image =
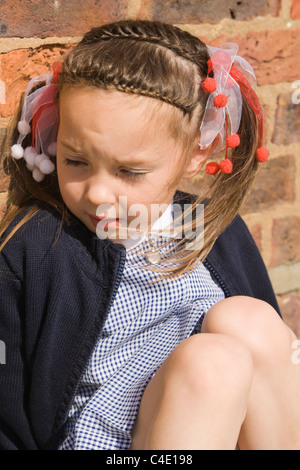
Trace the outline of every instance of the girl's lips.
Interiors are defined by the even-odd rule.
[[[90,215],[89,216],[94,226],[97,227],[97,226],[101,221],[101,228],[105,229],[103,230],[107,230],[110,228],[118,227],[120,224],[120,220],[119,218],[115,219],[104,218],[100,218]]]

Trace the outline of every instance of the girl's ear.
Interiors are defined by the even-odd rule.
[[[186,168],[183,178],[186,179],[192,178],[194,176],[199,172],[206,163],[211,154],[216,150],[220,143],[218,135],[213,142],[205,149],[200,149],[198,142],[199,142],[199,136],[191,154],[189,163]]]
[[[211,148],[204,149],[200,149],[199,144],[195,144],[198,146],[195,146],[190,158],[190,160],[187,166],[183,175],[183,178],[187,179],[191,178],[197,174],[205,164],[211,152]]]

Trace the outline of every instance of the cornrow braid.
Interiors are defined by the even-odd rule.
[[[59,78],[61,83],[79,83],[116,89],[123,92],[136,94],[158,99],[178,108],[186,115],[191,115],[199,105],[199,84],[207,74],[207,61],[209,57],[205,44],[197,38],[182,30],[159,22],[124,20],[92,29],[85,35],[76,48],[67,55]]]
[[[116,23],[105,25],[100,28],[92,28],[84,37],[81,42],[83,44],[93,43],[98,40],[123,39],[132,39],[157,44],[170,50],[187,60],[193,62],[198,66],[202,63],[199,59],[206,55],[206,60],[203,65],[207,68],[207,61],[209,57],[205,44],[201,41],[195,42],[195,37],[189,33],[174,26],[164,24],[159,22],[128,20],[124,20]],[[207,74],[207,69],[202,72]],[[195,51],[195,45],[198,46]]]

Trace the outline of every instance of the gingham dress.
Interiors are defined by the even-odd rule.
[[[140,269],[146,265],[145,258],[127,247],[126,255],[126,261],[122,278],[116,297],[109,312],[103,329],[93,352],[83,374],[75,397],[69,412],[66,430],[66,437],[58,449],[65,450],[114,450],[129,449],[131,442],[130,432],[136,417],[142,395],[146,386],[157,370],[178,344],[192,334],[200,332],[204,316],[212,305],[225,297],[220,287],[216,285],[207,269],[201,264],[187,275],[174,279],[164,279],[151,285],[147,284],[157,278],[157,273]],[[156,235],[153,239],[156,246],[163,246],[166,241],[165,237]],[[163,226],[170,214],[169,207],[159,220]],[[163,258],[169,247],[163,247],[159,250]],[[162,261],[158,267],[170,267]],[[148,250],[150,245],[146,244],[143,250]]]

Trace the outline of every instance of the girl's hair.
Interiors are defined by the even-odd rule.
[[[158,109],[164,103],[171,105],[167,124],[170,134],[182,149],[182,169],[186,165],[199,134],[200,126],[208,96],[200,86],[208,74],[208,61],[210,57],[206,46],[201,40],[187,32],[168,24],[143,20],[124,20],[91,29],[76,46],[63,57],[62,66],[58,79],[57,104],[62,90],[65,86],[88,86],[145,96],[155,99]],[[187,272],[206,257],[217,238],[234,219],[253,180],[257,164],[255,153],[258,146],[258,126],[256,117],[243,95],[243,109],[239,131],[240,145],[232,151],[233,173],[228,175],[223,173],[213,176],[200,176],[201,196],[194,201],[193,208],[205,201],[204,224],[204,243],[193,251],[184,249],[186,239],[180,240],[180,263],[162,271],[171,276]],[[51,206],[60,212],[64,221],[68,217],[68,212],[60,195],[56,173],[51,174],[38,184],[27,169],[25,159],[17,160],[10,157],[10,146],[17,141],[18,132],[17,123],[20,118],[23,101],[23,96],[20,101],[19,109],[14,117],[2,149],[4,169],[11,177],[9,186],[6,212],[0,224],[0,237],[13,219],[26,207],[36,203],[26,220],[41,208]],[[24,142],[24,147],[30,144],[32,137],[30,133]],[[162,115],[158,111],[153,117],[158,120],[162,119]]]

